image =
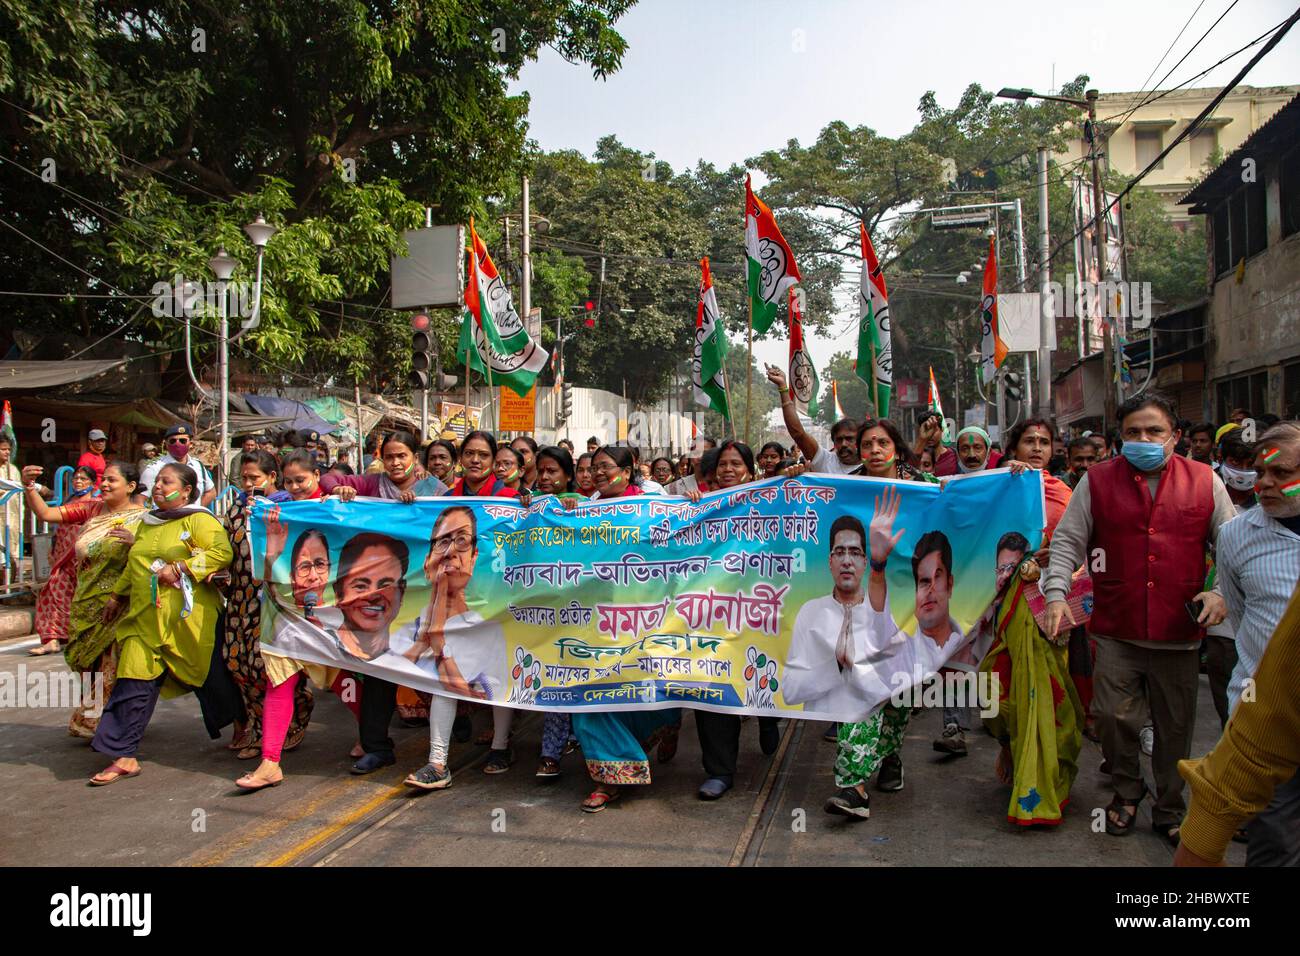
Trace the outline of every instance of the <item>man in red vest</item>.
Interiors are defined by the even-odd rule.
[[[1084,564],[1092,575],[1095,601],[1088,629],[1097,642],[1093,711],[1115,796],[1107,809],[1106,832],[1124,836],[1130,831],[1146,789],[1141,770],[1139,736],[1149,707],[1154,730],[1152,765],[1157,792],[1152,812],[1153,828],[1176,845],[1185,806],[1177,763],[1190,755],[1199,680],[1198,650],[1203,628],[1223,621],[1227,607],[1218,592],[1204,590],[1206,545],[1215,543],[1220,527],[1236,514],[1226,490],[1207,465],[1173,454],[1181,435],[1174,406],[1164,396],[1148,392],[1126,401],[1119,409],[1121,453],[1090,468],[1080,480],[1052,538],[1050,564],[1041,585],[1048,602],[1045,631],[1052,634],[1069,613],[1065,599],[1074,570]]]

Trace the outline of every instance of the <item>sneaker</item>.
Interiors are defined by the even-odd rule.
[[[860,820],[869,818],[870,813],[868,796],[859,792],[856,788],[851,787],[841,789],[838,794],[828,799],[823,806],[826,813],[841,815]]]
[[[439,769],[434,764],[429,763],[419,770],[409,775],[403,782],[408,786],[425,790],[431,790],[444,789],[450,786],[452,782],[450,771],[446,768]]]
[[[508,771],[513,761],[512,752],[508,749],[499,750],[491,749],[483,768],[484,774],[499,774]]]
[[[946,724],[941,737],[933,741],[933,750],[950,755],[965,756],[968,752],[963,732],[957,724]]]
[[[1150,724],[1142,728],[1139,735],[1142,752],[1149,757],[1152,755],[1154,742],[1154,728]]]
[[[903,765],[900,757],[896,753],[884,758],[880,766],[877,781],[878,790],[891,792],[901,791],[904,787]]]

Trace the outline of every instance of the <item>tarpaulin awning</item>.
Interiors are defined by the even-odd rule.
[[[106,360],[60,360],[46,361],[36,360],[0,361],[0,391],[19,390],[41,390],[79,382],[94,378],[125,364],[128,358]]]
[[[153,399],[138,399],[132,402],[113,404],[56,400],[44,398],[26,398],[15,402],[15,411],[41,415],[52,415],[61,421],[71,420],[104,425],[111,423],[163,431],[172,425],[186,421]]]
[[[329,433],[336,430],[336,426],[322,418],[302,402],[271,396],[267,396],[244,393],[242,397],[253,410],[264,416],[288,420],[288,427],[298,430],[308,429],[323,433]]]

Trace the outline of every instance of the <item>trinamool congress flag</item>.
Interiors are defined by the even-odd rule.
[[[892,350],[889,308],[885,280],[873,246],[864,224],[860,222],[861,260],[858,349],[855,368],[858,376],[870,387],[877,417],[887,418],[892,390]]]
[[[483,242],[478,236],[471,219],[470,226],[471,242],[468,252],[469,269],[465,293],[465,307],[457,352],[457,358],[491,379],[493,385],[505,385],[522,397],[526,397],[538,374],[548,361],[548,353],[531,338],[513,305],[509,291],[502,280]]]
[[[847,417],[839,401],[837,381],[832,378],[831,387],[831,397],[836,421],[844,420]]]
[[[792,251],[783,236],[770,209],[753,194],[748,174],[746,180],[745,233],[748,289],[751,301],[754,331],[761,334],[771,327],[777,313],[777,306],[789,288],[799,281],[801,277]]]
[[[983,273],[983,292],[981,304],[981,319],[982,323],[980,368],[983,383],[988,386],[1007,357],[1008,349],[1000,334],[998,323],[997,290],[997,267],[995,239],[990,236],[988,257]]]
[[[724,419],[730,420],[725,367],[726,340],[719,314],[708,260],[706,256],[700,262],[702,272],[697,307],[693,364],[693,379],[696,402],[705,407],[711,407],[722,415]]]
[[[800,296],[792,287],[788,294],[788,319],[789,353],[788,387],[791,398],[799,412],[810,417],[815,417],[819,410],[818,396],[820,391],[819,377],[812,357],[805,344],[801,312],[798,303]]]
[[[943,430],[941,440],[944,444],[951,444],[953,440],[952,431],[948,419],[944,414],[941,402],[941,398],[932,367],[929,367],[929,376],[928,409],[937,412],[943,423]]]
[[[705,494],[699,502],[651,494],[579,503],[571,512],[552,496],[535,498],[528,507],[507,499],[444,496],[403,503],[361,497],[345,504],[334,498],[275,503],[255,498],[249,524],[254,568],[264,575],[261,653],[371,675],[431,693],[525,709],[570,712],[688,707],[724,712],[856,721],[945,667],[973,670],[993,636],[978,623],[995,596],[1006,550],[1027,555],[1040,546],[1044,509],[1041,471],[1013,475],[1006,469],[948,478],[943,485],[852,476],[777,478]],[[872,549],[867,527],[886,531],[885,584],[879,591],[867,587]]]

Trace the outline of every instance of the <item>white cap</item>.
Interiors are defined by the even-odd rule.
[[[88,440],[92,441],[101,440],[107,440],[107,436],[106,433],[98,429],[92,429],[88,435]]]

